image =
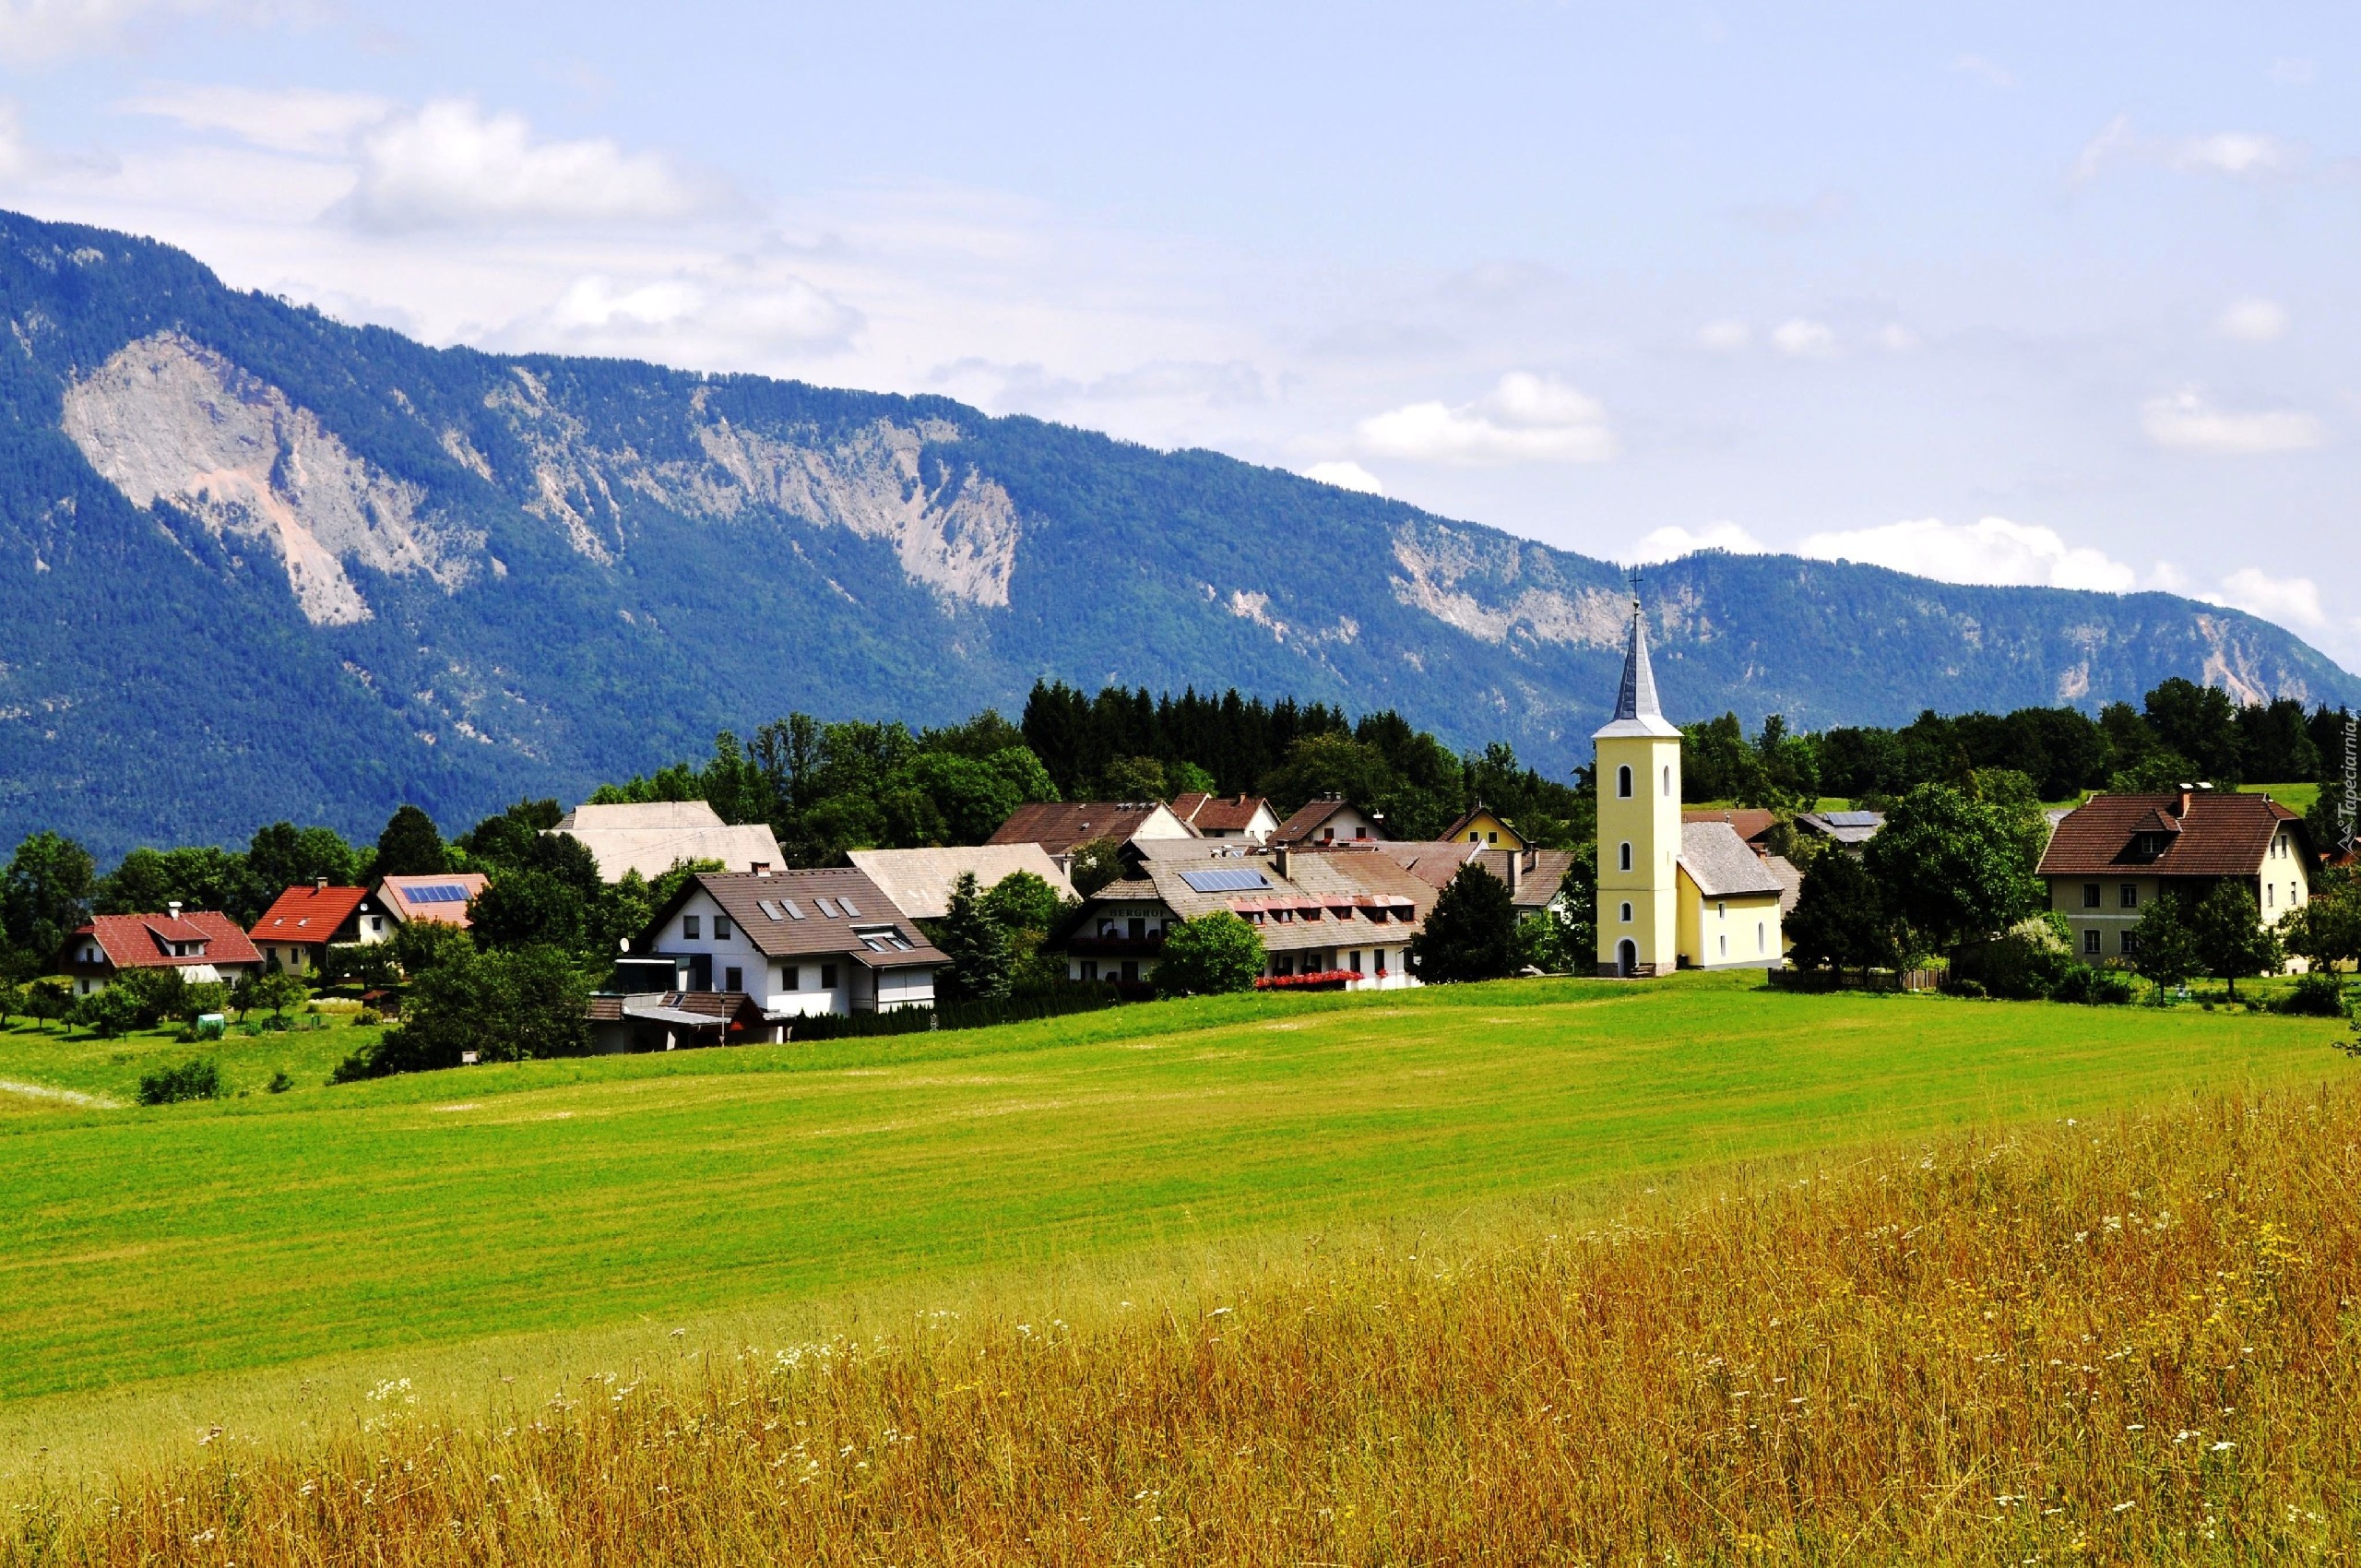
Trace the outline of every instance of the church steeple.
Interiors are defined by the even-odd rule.
[[[1617,721],[1662,717],[1645,636],[1643,614],[1637,591],[1637,578],[1635,574],[1631,621],[1620,688],[1613,717]]]
[[[1663,737],[1679,735],[1679,731],[1664,719],[1647,644],[1637,572],[1632,575],[1631,618],[1628,635],[1626,658],[1614,712],[1608,725],[1596,731],[1595,738],[1633,735]]]

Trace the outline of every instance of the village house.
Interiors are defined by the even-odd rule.
[[[296,974],[315,973],[325,965],[328,945],[385,940],[387,934],[386,909],[365,888],[332,886],[325,876],[311,884],[284,889],[248,933],[267,968]]]
[[[1066,870],[1038,842],[963,847],[850,850],[847,857],[885,894],[895,908],[912,920],[940,920],[947,914],[951,893],[962,873],[973,873],[979,891],[988,891],[1012,873],[1026,873],[1040,878],[1064,901],[1076,897]]]
[[[783,1042],[788,1037],[789,1023],[768,1013],[746,994],[728,992],[660,992],[634,994],[601,993],[588,998],[587,1014],[593,1053],[616,1054],[729,1045]]]
[[[1595,735],[1599,789],[1597,829],[1597,963],[1599,974],[1630,978],[1662,974],[1677,968],[1771,968],[1782,965],[1785,943],[1781,926],[1782,885],[1729,820],[1684,821],[1680,806],[1680,732],[1662,714],[1647,648],[1642,609],[1635,596],[1624,670],[1613,716]]]
[[[1308,802],[1281,824],[1272,836],[1271,842],[1291,848],[1307,845],[1382,840],[1387,837],[1382,814],[1358,806],[1334,792]]]
[[[1199,835],[1161,802],[1055,802],[1024,803],[986,840],[989,845],[1037,844],[1062,869],[1070,867],[1074,850],[1088,842],[1109,841],[1128,849],[1143,841],[1195,838]]]
[[[2170,891],[2193,905],[2223,881],[2239,882],[2253,895],[2263,924],[2273,926],[2308,900],[2312,848],[2302,818],[2267,796],[2187,786],[2168,794],[2099,794],[2064,816],[2054,830],[2037,868],[2048,887],[2050,908],[2067,919],[2076,952],[2087,960],[2137,956],[2137,922],[2161,892]]]
[[[1144,859],[1133,875],[1109,885],[1084,905],[1082,919],[1067,947],[1070,979],[1135,984],[1149,982],[1169,930],[1184,921],[1225,909],[1255,926],[1264,944],[1267,978],[1336,975],[1347,989],[1393,989],[1416,984],[1406,951],[1433,904],[1437,890],[1389,860],[1367,854],[1291,852],[1280,848],[1269,853]]]
[[[489,877],[480,873],[391,875],[379,879],[374,889],[380,910],[361,918],[355,940],[366,944],[392,939],[398,926],[411,923],[449,924],[467,930],[471,924],[468,905],[489,886]]]
[[[636,953],[671,961],[675,992],[745,993],[774,1019],[805,1015],[865,1013],[934,1003],[934,971],[947,960],[868,876],[855,868],[693,874],[633,944]]]
[[[231,982],[261,971],[264,960],[247,935],[229,916],[217,911],[186,911],[176,901],[162,914],[101,915],[77,930],[59,958],[58,970],[70,980],[77,994],[88,995],[105,987],[124,972],[139,968],[175,968],[189,982]]]
[[[1870,810],[1835,810],[1800,813],[1796,819],[1797,827],[1803,832],[1823,838],[1839,848],[1857,852],[1881,829],[1885,820],[1883,813]]]
[[[636,871],[643,880],[652,881],[680,864],[706,861],[718,861],[725,871],[745,873],[784,866],[784,857],[767,825],[727,825],[708,802],[702,801],[578,805],[547,833],[574,837],[590,850],[604,882],[619,883],[627,873]]]
[[[1197,792],[1188,792],[1176,797],[1169,805],[1176,817],[1203,837],[1240,839],[1256,844],[1267,843],[1280,827],[1280,822],[1266,799],[1240,794],[1231,799]]]
[[[1572,850],[1536,849],[1486,849],[1465,841],[1386,841],[1340,852],[1371,852],[1390,859],[1439,891],[1470,863],[1490,873],[1507,885],[1517,917],[1548,912],[1564,906],[1564,884],[1576,858]]]
[[[1496,849],[1520,850],[1527,848],[1525,839],[1503,819],[1479,802],[1439,835],[1442,840]]]

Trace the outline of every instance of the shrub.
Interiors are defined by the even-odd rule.
[[[1954,958],[1952,968],[1955,982],[1971,980],[1980,982],[1989,995],[2008,1000],[2037,1000],[2052,996],[2073,970],[2082,968],[2073,960],[2068,937],[2047,918],[2037,917],[2020,922],[2001,937],[1964,944]]]
[[[282,1069],[276,1072],[267,1085],[267,1093],[279,1094],[287,1092],[294,1087],[294,1080]]]
[[[456,949],[418,980],[402,1026],[350,1054],[335,1071],[331,1083],[459,1066],[465,1051],[477,1051],[481,1061],[515,1061],[586,1054],[589,1047],[586,984],[564,951],[536,944],[510,950]]]
[[[2290,989],[2269,1004],[2277,1013],[2303,1016],[2335,1017],[2347,1016],[2349,1005],[2343,980],[2334,973],[2315,970],[2299,976]]]
[[[1979,980],[1970,978],[1958,978],[1951,980],[1946,988],[1952,995],[1971,999],[1985,999],[1989,993],[1986,986]]]
[[[141,1075],[137,1096],[141,1104],[152,1106],[220,1098],[222,1086],[218,1065],[210,1059],[195,1059],[178,1067],[161,1069]]]
[[[2129,977],[2118,971],[2100,969],[2074,963],[2066,968],[2050,991],[2051,999],[2063,1003],[2099,1005],[2123,1005],[2134,999],[2134,988]]]
[[[351,1021],[355,1027],[373,1027],[383,1023],[382,1015],[373,1008],[364,1007],[356,1012]]]
[[[1261,935],[1251,924],[1227,910],[1216,910],[1171,927],[1152,978],[1158,995],[1212,994],[1250,990],[1265,967],[1265,954]]]
[[[78,999],[72,1006],[68,1024],[79,1024],[103,1038],[113,1038],[128,1032],[137,1025],[142,1004],[137,996],[115,985],[109,985]]]

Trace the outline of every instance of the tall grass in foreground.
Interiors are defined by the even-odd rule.
[[[2172,1116],[2044,1128],[1855,1161],[1733,1175],[1713,1196],[1646,1199],[1617,1223],[1582,1233],[1510,1232],[1256,1267],[1204,1298],[1065,1307],[1077,1321],[926,1315],[893,1336],[742,1349],[647,1378],[600,1377],[476,1423],[425,1419],[389,1384],[342,1434],[301,1447],[225,1434],[171,1467],[15,1500],[0,1562],[465,1563],[789,1562],[2094,1562],[2346,1560],[2361,1534],[2361,1092],[2207,1102]]]

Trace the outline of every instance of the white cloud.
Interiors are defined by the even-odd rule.
[[[1745,321],[1735,319],[1724,319],[1706,324],[1698,330],[1697,340],[1702,347],[1716,352],[1731,353],[1745,350],[1752,343],[1752,330]]]
[[[525,118],[513,113],[487,113],[469,101],[444,99],[391,117],[361,139],[362,167],[350,210],[364,226],[386,232],[499,223],[664,222],[704,215],[720,206],[723,193],[653,153],[624,153],[611,139],[537,140]]]
[[[0,0],[0,59],[11,66],[43,64],[75,55],[113,50],[146,41],[148,30],[163,18],[210,16],[228,20],[258,24],[307,15],[312,7],[299,3],[274,4],[269,0]]]
[[[2012,73],[1984,56],[1971,53],[1960,56],[1952,65],[1954,71],[1973,77],[1987,86],[2003,89],[2013,88],[2016,80]]]
[[[2166,156],[2173,166],[2185,171],[2219,173],[2238,177],[2257,177],[2284,171],[2298,160],[2296,149],[2287,143],[2266,134],[2233,132],[2184,138],[2170,147]]]
[[[2235,302],[2225,309],[2215,324],[2216,332],[2223,337],[2241,341],[2259,343],[2275,340],[2284,336],[2289,324],[2288,314],[2283,306],[2268,299],[2249,298]]]
[[[1612,459],[1619,446],[1606,423],[1604,409],[1594,399],[1553,378],[1515,371],[1503,376],[1491,393],[1478,402],[1454,407],[1437,401],[1411,404],[1361,421],[1355,433],[1358,445],[1373,455],[1462,466],[1493,466],[1532,461],[1592,462]]]
[[[1719,550],[1738,553],[1761,553],[1769,548],[1735,521],[1719,521],[1695,530],[1675,525],[1656,529],[1640,539],[1622,558],[1629,564],[1647,564],[1678,559],[1705,550]]]
[[[1795,318],[1782,324],[1772,332],[1772,342],[1780,351],[1792,357],[1821,358],[1833,354],[1835,348],[1835,335],[1828,324],[1805,318]]]
[[[540,317],[502,336],[523,346],[558,335],[569,348],[625,353],[647,353],[651,347],[687,340],[727,341],[768,350],[833,351],[844,348],[865,323],[860,312],[771,261],[740,256],[658,277],[619,282],[606,274],[592,274],[575,279]]]
[[[348,153],[358,132],[385,121],[395,108],[391,101],[372,94],[308,89],[265,90],[231,86],[164,84],[150,89],[116,105],[123,112],[168,118],[192,129],[227,132],[254,146],[279,151],[322,155]]]
[[[2234,456],[2258,455],[2308,449],[2319,445],[2324,438],[2321,423],[2314,415],[2295,410],[2233,412],[2214,409],[2200,389],[2189,387],[2178,393],[2152,398],[2142,407],[2142,424],[2151,442],[2171,450]]]
[[[2224,578],[2217,591],[2200,596],[2208,601],[2227,605],[2294,628],[2315,632],[2330,630],[2331,623],[2316,583],[2309,577],[2274,578],[2254,567],[2245,567]]]
[[[14,101],[0,100],[0,182],[19,180],[35,172],[39,162],[38,156],[23,134],[18,106]]]
[[[1382,496],[1385,493],[1382,482],[1359,464],[1349,460],[1317,462],[1302,470],[1302,477],[1344,489]]]
[[[2116,592],[2130,592],[2139,585],[2135,569],[2091,548],[2070,546],[2053,529],[1987,517],[1971,525],[1953,525],[1936,518],[1907,520],[1869,529],[1813,533],[1795,552],[1805,556],[1861,562],[1943,581],[2009,586],[2043,586]]]

